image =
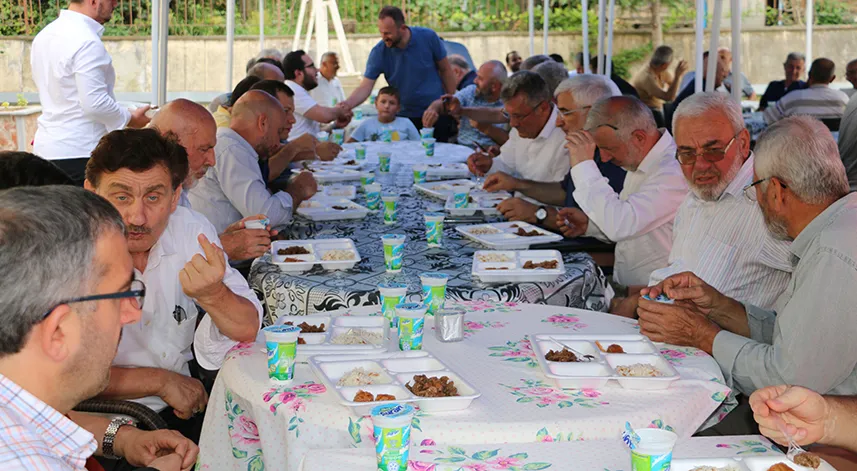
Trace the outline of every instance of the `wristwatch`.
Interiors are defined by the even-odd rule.
[[[114,417],[109,424],[104,434],[102,442],[102,457],[110,459],[117,459],[121,458],[114,454],[114,441],[119,429],[123,426],[130,425],[134,425],[134,421],[126,417]]]
[[[545,206],[540,206],[537,210],[535,214],[537,222],[537,223],[542,224],[547,217],[548,215],[547,210]]]

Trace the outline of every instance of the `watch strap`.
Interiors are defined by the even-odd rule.
[[[134,421],[126,417],[114,417],[109,424],[105,431],[102,443],[102,456],[109,459],[119,459],[120,457],[116,456],[114,450],[114,444],[116,435],[120,427],[127,425],[133,425]]]

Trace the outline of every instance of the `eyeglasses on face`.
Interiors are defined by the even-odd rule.
[[[771,180],[772,177],[768,177],[757,180],[743,188],[743,193],[745,197],[750,201],[756,202],[758,200],[756,191],[755,187],[760,184],[768,180]],[[788,186],[778,178],[779,183],[782,188],[788,188]]]
[[[723,160],[740,133],[740,130],[739,133],[735,134],[723,149],[704,149],[700,151],[692,151],[686,150],[677,152],[676,157],[681,165],[691,165],[695,164],[698,157],[702,157],[706,161],[710,163],[715,163]]]
[[[502,115],[508,120],[514,119],[519,122],[525,119],[534,113],[545,101],[544,99],[537,104],[527,113],[523,115],[513,114],[508,113],[504,107],[502,110]]]
[[[591,106],[587,106],[583,107],[570,110],[564,110],[560,109],[559,112],[562,116],[566,116],[579,112],[585,111],[591,109]]]
[[[146,291],[146,287],[143,281],[139,280],[132,280],[129,290],[118,292],[98,295],[94,295],[74,298],[62,301],[56,304],[43,314],[42,320],[48,317],[53,310],[62,305],[84,302],[113,299],[117,299],[132,298],[138,310],[143,308]]]

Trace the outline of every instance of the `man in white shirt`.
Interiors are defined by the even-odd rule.
[[[557,217],[557,223],[566,237],[588,236],[616,243],[613,281],[624,286],[646,284],[652,271],[666,266],[673,240],[673,221],[677,210],[687,194],[688,187],[675,156],[676,147],[672,137],[666,129],[658,129],[651,111],[643,102],[633,97],[615,97],[597,102],[589,112],[585,128],[568,136],[572,178],[574,185],[574,197],[580,208],[563,208]],[[617,193],[602,174],[594,160],[596,145],[599,150],[602,161],[615,163],[627,171],[622,191]]]
[[[468,167],[475,175],[484,175],[490,173],[502,172],[524,179],[541,182],[560,182],[569,170],[569,161],[565,147],[565,133],[556,125],[558,113],[546,83],[538,74],[527,71],[521,71],[509,78],[503,86],[501,97],[512,128],[508,140],[500,149],[500,153],[496,158],[480,151],[470,155],[467,160]]]
[[[188,157],[189,170],[187,178],[183,182],[179,205],[192,210],[188,196],[189,190],[195,186],[215,163],[216,125],[213,116],[201,105],[186,99],[178,99],[163,105],[148,126],[157,129],[163,136],[174,135],[180,145],[184,147]],[[258,214],[238,220],[225,229],[219,236],[223,248],[230,260],[234,262],[256,258],[270,249],[271,239],[277,232],[264,229],[248,229],[243,225],[247,220],[261,219],[265,216]]]
[[[808,75],[807,88],[790,92],[768,107],[764,112],[765,122],[769,125],[788,116],[809,115],[821,120],[837,120],[841,119],[849,100],[849,96],[841,90],[831,88],[830,84],[835,80],[835,64],[830,59],[820,58],[813,61]]]
[[[159,412],[171,427],[197,442],[201,426],[200,412],[206,407],[207,396],[201,382],[191,377],[188,363],[194,356],[201,367],[207,370],[219,369],[228,350],[239,342],[253,342],[261,324],[262,307],[246,281],[231,267],[220,245],[216,230],[202,215],[178,205],[182,183],[189,172],[185,149],[174,141],[163,137],[154,129],[114,131],[105,136],[93,152],[87,166],[86,188],[105,198],[117,208],[126,223],[128,244],[136,276],[146,284],[149,302],[144,305],[141,322],[125,327],[111,371],[110,384],[102,395],[115,398],[134,399]],[[207,313],[198,324],[198,306]]]
[[[67,10],[62,10],[58,18],[45,27],[33,40],[30,60],[34,82],[37,86],[42,113],[38,119],[38,126],[34,141],[34,153],[49,160],[65,160],[73,156],[78,159],[60,164],[74,180],[82,183],[85,161],[102,136],[113,130],[128,127],[137,128],[147,125],[146,106],[131,111],[117,104],[114,94],[115,73],[111,58],[100,39],[104,29],[102,25],[109,21],[116,4],[112,2],[72,0]]]
[[[294,209],[303,201],[313,196],[317,190],[317,183],[310,172],[302,172],[290,181],[285,191],[270,192],[259,165],[259,159],[267,160],[279,153],[283,147],[280,141],[283,134],[288,135],[288,129],[292,122],[284,111],[283,105],[268,93],[260,90],[250,90],[241,97],[233,108],[230,127],[218,129],[215,150],[215,164],[188,194],[194,209],[206,216],[219,232],[223,232],[235,221],[261,213],[269,218],[271,227],[280,227],[291,221]]]
[[[340,67],[337,54],[334,52],[326,52],[321,57],[321,66],[318,71],[317,80],[317,86],[309,92],[311,96],[318,104],[327,107],[333,107],[345,100],[344,90],[339,80],[336,75]]]
[[[326,131],[335,128],[345,128],[351,120],[352,114],[344,105],[331,107],[321,105],[316,102],[308,92],[318,87],[317,76],[318,72],[311,57],[302,50],[289,52],[283,60],[286,83],[294,92],[295,112],[296,122],[292,129],[290,136],[294,139],[308,133],[314,135],[321,131],[323,124]],[[332,126],[327,124],[332,122]]]

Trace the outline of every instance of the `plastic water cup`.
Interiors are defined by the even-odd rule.
[[[396,234],[386,234],[381,237],[383,245],[385,265],[386,271],[390,273],[397,273],[401,271],[403,264],[403,258],[406,235]]]
[[[432,127],[428,128],[421,128],[420,132],[421,138],[425,139],[429,138],[433,138],[434,129],[435,128]]]
[[[453,195],[453,202],[455,208],[467,208],[469,201],[469,190],[457,190]]]
[[[398,203],[399,197],[395,195],[385,195],[380,197],[383,205],[383,216],[384,224],[388,225],[392,225],[397,222],[398,208]]]
[[[355,154],[356,160],[365,160],[366,158],[366,149],[365,145],[361,144],[357,144],[355,147]]]
[[[631,451],[631,467],[632,471],[666,471],[670,469],[673,449],[678,437],[675,433],[666,430],[656,429],[637,429],[635,430],[640,437],[640,441],[636,448]]]
[[[364,187],[364,191],[365,191],[365,187],[370,184],[374,184],[375,182],[375,177],[374,173],[366,173],[368,174],[363,174],[361,177],[361,186]]]
[[[334,129],[332,132],[331,138],[332,142],[333,142],[338,145],[342,145],[344,142],[344,136],[345,132],[344,129]]]
[[[247,229],[260,229],[265,230],[270,223],[270,221],[266,216],[265,218],[245,221],[244,226]]]
[[[378,152],[379,164],[379,171],[383,173],[389,173],[391,165],[391,152]]]
[[[420,274],[420,278],[422,285],[423,303],[427,308],[428,314],[433,314],[444,308],[447,284],[449,276],[443,273],[433,272]]]
[[[398,320],[396,316],[396,306],[405,303],[407,292],[407,285],[403,283],[387,282],[383,282],[378,285],[380,296],[382,314],[389,320],[391,328],[398,326]]]
[[[371,210],[378,210],[381,206],[381,185],[373,183],[371,184],[365,185],[364,189],[365,193],[366,201],[367,208]]]
[[[428,157],[434,157],[436,139],[432,138],[422,138],[422,144],[425,150],[425,155]]]
[[[294,373],[295,359],[298,339],[301,329],[295,326],[281,325],[275,325],[262,328],[266,342],[267,358],[269,378],[274,381],[279,382],[290,382],[294,377]]]
[[[400,350],[404,351],[421,350],[423,345],[423,337],[424,333],[425,317],[427,310],[425,305],[418,303],[404,303],[396,306],[396,314],[398,321],[398,341]]]
[[[442,247],[443,231],[443,227],[445,214],[443,213],[431,212],[433,213],[426,213],[425,216],[426,238],[428,247],[433,248]]]
[[[423,183],[427,181],[427,171],[428,167],[425,165],[413,165],[413,171],[414,183]]]
[[[360,109],[355,109],[354,112],[354,116],[353,116],[355,120],[359,120],[363,119],[363,111]]]
[[[411,424],[416,411],[412,405],[393,403],[376,406],[370,412],[373,425],[377,463],[377,470],[386,471],[406,471],[408,467]]]
[[[316,138],[321,142],[327,142],[329,138],[329,133],[325,131],[321,131],[317,133]]]

